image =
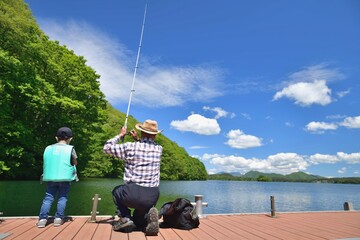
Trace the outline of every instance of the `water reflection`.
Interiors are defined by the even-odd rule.
[[[326,184],[304,183],[247,182],[233,181],[161,181],[160,188],[161,195],[157,205],[159,209],[163,203],[182,197],[194,201],[194,195],[204,195],[204,201],[208,202],[208,206],[203,209],[204,214],[235,213],[251,213],[270,212],[270,196],[275,196],[275,200],[276,210],[280,212],[343,210],[343,206],[344,202],[352,202],[355,209],[360,209],[360,185],[348,184]],[[4,212],[4,216],[33,216],[38,214],[45,191],[45,185],[40,185],[38,181],[0,181],[0,212]],[[72,184],[66,213],[70,215],[89,215],[92,208],[92,199],[95,193],[99,194],[101,199],[98,210],[101,215],[114,215],[115,207],[112,200],[111,192],[114,187],[124,182],[119,179],[88,179]],[[53,206],[52,213],[54,212],[56,206]]]

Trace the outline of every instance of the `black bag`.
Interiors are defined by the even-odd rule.
[[[179,198],[172,202],[168,202],[163,205],[160,210],[159,217],[163,216],[163,221],[160,225],[160,227],[165,228],[175,228],[187,230],[198,227],[200,223],[198,215],[196,214],[196,210],[189,200],[183,198]]]

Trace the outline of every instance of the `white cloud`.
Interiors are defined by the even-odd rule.
[[[330,97],[331,91],[327,86],[325,80],[316,80],[312,82],[300,82],[292,84],[284,88],[278,92],[274,95],[273,100],[277,100],[283,97],[286,97],[294,100],[297,105],[304,106],[308,106],[313,104],[326,105],[332,102]]]
[[[360,116],[356,116],[354,117],[347,117],[341,122],[325,123],[327,122],[314,122],[314,121],[309,123],[305,126],[305,130],[314,133],[324,133],[325,130],[335,130],[340,126],[342,126],[348,128],[360,128]],[[330,119],[334,119],[343,118],[346,116],[335,115],[333,116],[329,116],[326,118]]]
[[[343,161],[349,164],[360,164],[360,152],[356,153],[354,153],[348,154],[343,152],[339,152],[338,151],[337,156],[340,160],[341,161]]]
[[[347,169],[346,167],[343,167],[337,171],[338,173],[342,174],[346,173]]]
[[[300,71],[290,74],[288,78],[287,82],[291,83],[304,82],[313,82],[314,80],[323,79],[327,81],[325,82],[332,82],[344,79],[345,77],[338,69],[334,68],[330,68],[329,64],[324,63],[320,63],[322,64],[319,64],[307,67]]]
[[[349,94],[350,92],[350,90],[346,90],[344,91],[340,91],[335,94],[340,98],[341,98]]]
[[[206,146],[192,146],[188,148],[192,149],[204,149],[209,147]]]
[[[228,117],[233,118],[235,117],[235,113],[231,113],[226,111],[219,107],[216,107],[212,108],[208,106],[204,106],[203,109],[203,110],[208,111],[215,112],[216,114],[215,119],[218,119],[223,117],[227,117],[230,116]]]
[[[81,23],[73,21],[59,23],[54,21],[42,20],[40,24],[45,33],[52,39],[57,40],[63,45],[65,45],[70,49],[74,50],[75,54],[83,56],[87,59],[87,64],[93,68],[100,76],[101,90],[105,93],[106,97],[112,104],[121,103],[127,103],[131,89],[136,55],[115,39],[85,23]],[[140,60],[134,88],[135,90],[132,101],[136,103],[151,107],[178,106],[187,102],[198,101],[196,102],[207,101],[222,95],[221,87],[224,74],[223,70],[214,66],[174,67],[155,66],[143,56]]]
[[[340,161],[338,157],[339,156],[334,155],[322,154],[318,154],[318,153],[309,157],[309,160],[312,164],[317,165],[321,163],[332,164],[336,163]]]
[[[349,128],[360,128],[360,116],[355,116],[357,117],[348,117],[344,119],[344,121],[339,124],[339,125]]]
[[[335,155],[319,154],[319,153],[309,156],[305,156],[294,153],[280,153],[269,156],[263,159],[251,158],[248,159],[244,157],[231,155],[209,154],[205,154],[199,159],[211,163],[211,172],[236,172],[245,173],[252,170],[268,173],[290,174],[294,172],[305,171],[310,165],[327,164],[333,164],[341,162],[352,164],[360,164],[360,152],[347,154],[348,153],[339,152]]]
[[[283,89],[279,91],[274,95],[273,100],[277,100],[283,97],[286,97],[294,100],[296,104],[303,106],[308,106],[313,104],[326,105],[332,102],[331,96],[331,91],[326,84],[333,82],[344,79],[345,75],[341,73],[338,69],[332,68],[326,63],[319,64],[307,67],[302,70],[290,74],[285,82],[283,82]],[[348,91],[339,92],[337,96],[342,97],[349,93],[349,89]]]
[[[319,133],[323,133],[325,129],[326,130],[336,130],[338,126],[334,123],[318,122],[309,122],[305,127],[306,130],[310,132]]]
[[[287,174],[291,173],[305,170],[308,164],[303,158],[303,157],[294,153],[281,153],[274,155],[272,155],[265,159],[257,159],[255,158],[247,159],[243,157],[231,155],[229,156],[214,154],[215,155],[207,154],[203,154],[202,160],[207,159],[212,165],[216,166],[216,171],[212,168],[212,172],[236,172],[245,173],[252,170],[256,171],[272,173]]]
[[[246,119],[249,120],[251,120],[252,119],[250,115],[251,114],[245,113],[241,113],[241,116]]]
[[[228,145],[233,148],[242,149],[243,149],[262,146],[262,139],[252,135],[248,135],[238,129],[234,130],[232,130],[228,132],[226,136],[229,140],[225,143]]]
[[[198,114],[192,114],[185,120],[175,120],[170,123],[171,127],[175,128],[176,130],[193,132],[202,135],[215,135],[219,134],[221,130],[219,125],[216,119],[210,119]]]

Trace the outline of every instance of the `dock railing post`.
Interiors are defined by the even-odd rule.
[[[206,206],[207,208],[208,204],[207,202],[203,202],[203,195],[195,195],[195,203],[193,202],[191,203],[194,207],[195,205],[196,213],[199,217],[199,218],[203,218],[204,217],[202,211],[202,207],[205,206]]]
[[[93,200],[92,198],[93,202],[93,205],[91,213],[91,217],[89,221],[90,222],[96,222],[96,214],[98,214],[97,209],[99,199],[100,200],[102,199],[98,197],[100,196],[97,194],[95,194]]]
[[[344,205],[344,210],[347,211],[354,211],[354,208],[352,202],[345,202]]]
[[[275,218],[276,217],[275,202],[275,198],[274,196],[270,196],[271,208],[271,217]]]

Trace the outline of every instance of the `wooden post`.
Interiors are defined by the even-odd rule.
[[[275,204],[275,200],[274,196],[270,196],[271,206],[271,217],[275,218],[276,216]]]
[[[96,222],[96,214],[98,214],[97,209],[99,199],[100,200],[102,199],[98,197],[100,196],[97,194],[95,194],[93,200],[92,198],[93,202],[93,205],[91,213],[91,220],[90,218],[89,222]]]
[[[344,205],[344,210],[347,211],[354,211],[354,208],[352,202],[345,202]]]

